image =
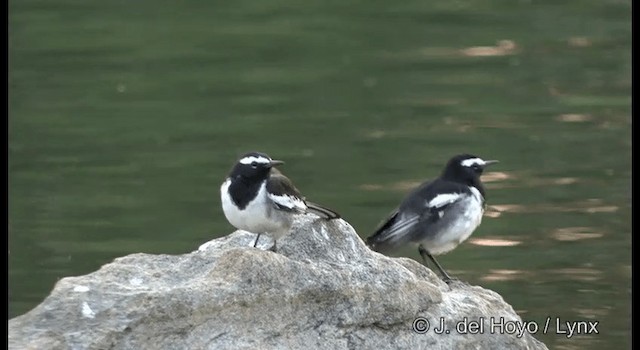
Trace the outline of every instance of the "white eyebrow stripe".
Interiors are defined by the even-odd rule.
[[[442,194],[438,195],[432,199],[427,203],[427,206],[431,208],[439,208],[452,203],[460,199],[460,198],[465,195],[461,193],[444,193],[446,194]]]
[[[470,159],[466,159],[461,162],[461,165],[467,167],[473,166],[475,164],[479,164],[477,165],[483,166],[485,165],[485,161],[480,158],[468,158]]]
[[[239,164],[240,163],[247,165],[248,165],[254,162],[262,164],[266,164],[270,163],[271,160],[267,158],[263,157],[247,156],[249,157],[245,157],[239,160]]]

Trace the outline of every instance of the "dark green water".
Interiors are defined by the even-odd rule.
[[[59,278],[90,273],[119,256],[137,252],[180,254],[190,252],[206,241],[233,231],[220,212],[219,185],[239,153],[259,149],[288,162],[283,170],[309,198],[336,209],[365,237],[398,202],[407,190],[420,181],[436,176],[450,155],[467,152],[502,162],[485,175],[490,207],[482,225],[466,243],[438,260],[455,276],[500,293],[524,319],[544,324],[545,319],[599,321],[599,333],[569,338],[554,331],[536,335],[552,349],[628,348],[630,344],[631,252],[631,1],[605,0],[565,1],[479,1],[329,2],[260,1],[208,2],[9,0],[9,318],[25,313],[44,299]]]

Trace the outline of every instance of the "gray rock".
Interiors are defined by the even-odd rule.
[[[64,278],[58,282],[50,295],[33,310],[9,321],[9,349],[311,349],[546,349],[545,345],[526,332],[523,336],[490,332],[490,320],[522,321],[513,309],[495,292],[463,283],[445,284],[430,270],[412,259],[387,257],[369,250],[350,225],[342,220],[325,222],[310,215],[300,217],[295,223],[291,234],[278,240],[278,253],[264,250],[274,243],[263,235],[258,249],[251,247],[255,235],[242,231],[205,243],[199,250],[183,255],[161,255],[135,254],[119,258],[95,272],[84,276]],[[465,318],[470,321],[479,321],[485,326],[483,334],[459,334],[454,326]],[[431,327],[425,334],[418,334],[411,328],[417,318],[431,321]],[[451,334],[435,334],[434,330],[442,317]]]

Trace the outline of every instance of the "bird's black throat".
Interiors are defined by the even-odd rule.
[[[233,178],[228,189],[229,195],[233,201],[238,207],[241,210],[245,209],[250,202],[257,197],[258,194],[263,183],[263,181],[255,181],[255,179],[249,179],[242,176],[237,177]]]

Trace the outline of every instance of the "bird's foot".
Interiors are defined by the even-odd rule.
[[[455,278],[447,276],[442,278],[443,282],[444,282],[448,284],[458,282],[460,282],[461,281],[457,278]]]
[[[453,277],[445,277],[444,279],[443,277],[443,282],[444,282],[450,287],[457,284],[459,285],[463,284],[467,284],[467,282],[465,282],[457,278]]]

